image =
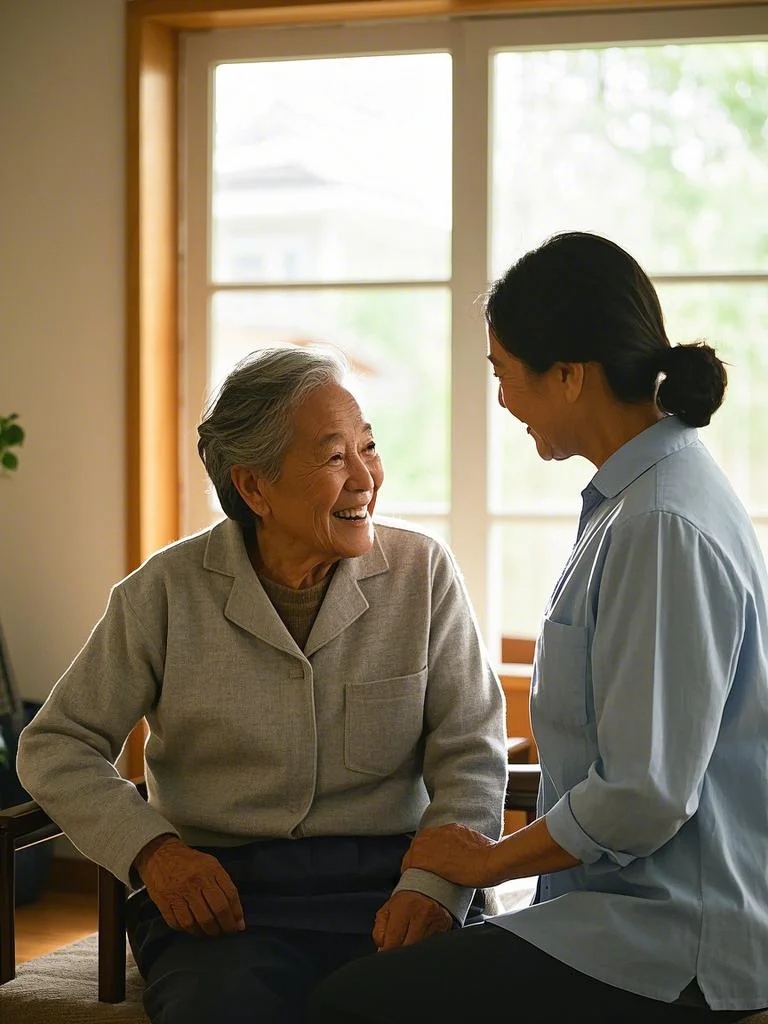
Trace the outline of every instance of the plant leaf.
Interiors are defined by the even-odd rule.
[[[7,446],[22,444],[25,436],[25,431],[18,425],[13,423],[8,426],[4,432],[3,441]]]
[[[18,466],[18,458],[14,453],[6,451],[2,455],[1,462],[3,467],[10,470],[15,470]]]

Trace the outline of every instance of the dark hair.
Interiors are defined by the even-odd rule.
[[[535,373],[543,373],[556,362],[598,362],[616,398],[626,402],[652,400],[690,426],[705,426],[722,402],[727,382],[726,369],[712,347],[702,342],[671,346],[664,325],[662,310],[653,284],[634,258],[616,244],[600,236],[584,232],[566,232],[552,236],[539,247],[526,253],[492,284],[484,299],[484,316],[498,343]]]

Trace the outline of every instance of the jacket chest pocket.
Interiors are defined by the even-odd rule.
[[[536,680],[532,701],[536,713],[554,724],[571,725],[585,725],[588,720],[587,700],[588,628],[584,626],[569,626],[545,617],[536,651]]]
[[[390,775],[405,763],[413,760],[417,753],[423,732],[424,701],[427,682],[427,669],[411,675],[381,680],[350,683],[345,686],[345,744],[344,757],[346,767],[353,771],[382,776]]]

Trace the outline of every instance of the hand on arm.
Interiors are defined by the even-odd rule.
[[[215,857],[189,847],[176,836],[166,834],[156,837],[141,850],[134,861],[134,867],[144,883],[149,895],[160,911],[167,925],[174,929],[196,935],[218,936],[244,930],[244,916],[238,892],[229,875]]]
[[[382,951],[416,943],[422,939],[435,934],[450,931],[453,926],[453,917],[441,904],[420,892],[408,890],[399,890],[377,911],[372,937],[378,949]]]
[[[458,885],[479,888],[493,886],[510,879],[553,872],[577,866],[580,861],[562,848],[551,837],[544,818],[540,818],[531,824],[495,842],[477,831],[458,824],[449,824],[425,829],[414,838],[402,862],[402,869],[419,868],[433,872]]]

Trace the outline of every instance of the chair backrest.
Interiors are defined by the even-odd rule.
[[[507,785],[505,797],[505,811],[521,811],[525,813],[527,825],[535,820],[537,801],[540,779],[540,767],[538,763],[510,763],[507,767]]]
[[[534,658],[536,639],[510,635],[501,637],[501,664],[515,664],[532,665]]]

